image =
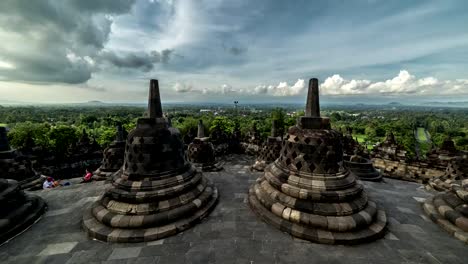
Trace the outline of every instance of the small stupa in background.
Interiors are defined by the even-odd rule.
[[[104,150],[103,155],[103,159],[100,166],[93,174],[93,178],[96,180],[110,180],[110,177],[121,168],[124,162],[126,133],[121,124],[118,124],[116,128],[117,132],[115,140]]]
[[[276,160],[280,156],[281,146],[282,141],[278,134],[277,126],[278,120],[272,120],[272,124],[271,135],[267,139],[261,150],[260,150],[255,162],[252,166],[252,169],[259,171],[264,171],[265,167]]]
[[[215,154],[213,145],[210,141],[210,138],[205,136],[205,131],[204,126],[202,120],[199,120],[197,137],[193,141],[193,142],[189,144],[187,152],[188,152],[188,158],[191,163],[197,168],[201,169],[203,171],[218,171],[223,168],[218,164],[216,162]]]

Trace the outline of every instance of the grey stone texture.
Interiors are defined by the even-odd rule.
[[[343,166],[343,148],[340,134],[331,129],[329,119],[320,117],[318,102],[318,83],[316,79],[311,79],[307,101],[306,115],[298,119],[297,125],[289,128],[288,134],[282,142],[282,148],[279,158],[265,169],[264,175],[253,184],[249,192],[249,201],[253,211],[268,223],[299,238],[325,244],[355,244],[369,241],[384,236],[387,220],[385,212],[373,201],[369,200],[362,184],[350,170]]]
[[[123,167],[112,177],[111,183],[112,187],[106,190],[101,199],[95,202],[92,207],[85,211],[83,218],[83,227],[91,238],[111,242],[145,242],[159,239],[176,234],[194,225],[211,211],[217,202],[218,194],[216,187],[188,162],[182,141],[178,130],[169,126],[167,119],[162,117],[161,105],[157,80],[152,80],[150,84],[149,117],[138,119],[136,127],[127,137]]]
[[[0,203],[1,207],[0,214],[0,244],[5,242],[26,229],[37,221],[46,210],[46,205],[42,198],[32,195],[26,194],[22,191],[18,182],[13,180],[0,178]]]
[[[210,142],[210,138],[205,136],[204,127],[201,119],[198,125],[198,130],[197,137],[189,145],[187,151],[188,158],[191,163],[197,168],[203,171],[218,171],[222,169],[222,166],[216,162],[214,145]]]
[[[119,170],[122,166],[124,162],[125,149],[126,139],[126,133],[121,124],[119,124],[116,129],[117,131],[115,140],[103,151],[103,158],[100,166],[93,174],[93,180],[111,180],[111,176]]]
[[[16,151],[10,147],[7,137],[7,129],[4,127],[0,127],[0,178],[11,179],[17,181],[22,189],[27,190],[36,190],[42,188],[42,182],[43,180],[37,172],[33,168],[31,161],[24,157],[19,157]]]
[[[225,170],[203,174],[218,186],[220,195],[220,202],[209,216],[203,219],[201,223],[176,235],[148,243],[106,243],[89,239],[81,228],[82,214],[105,189],[107,185],[102,181],[85,184],[78,184],[49,191],[34,192],[49,204],[49,212],[67,212],[59,215],[47,215],[29,229],[6,244],[0,247],[0,264],[19,263],[87,263],[221,263],[346,263],[439,263],[464,264],[468,258],[468,251],[465,244],[453,237],[431,221],[426,219],[421,204],[414,197],[421,201],[433,196],[421,184],[390,179],[383,182],[363,182],[367,191],[379,206],[386,208],[389,221],[387,234],[384,238],[368,243],[350,246],[317,244],[297,239],[258,219],[249,207],[247,198],[249,186],[263,173],[249,171],[254,158],[243,155],[231,155],[223,158]],[[70,252],[44,256],[39,254],[51,245],[77,242]],[[125,259],[109,259],[116,248],[141,248],[138,256]],[[396,207],[407,208],[401,211]],[[63,210],[70,207],[74,210]]]

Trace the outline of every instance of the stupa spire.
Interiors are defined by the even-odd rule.
[[[197,137],[200,138],[204,138],[205,136],[204,126],[202,120],[199,120],[198,127]]]
[[[158,80],[154,79],[151,79],[150,84],[149,95],[148,106],[148,110],[149,118],[161,118],[163,115],[161,103],[159,87]]]
[[[278,120],[272,120],[271,136],[272,137],[277,137],[278,132],[277,127]]]
[[[116,141],[121,142],[121,141],[125,141],[125,137],[123,128],[121,124],[118,124],[116,127],[117,130]]]
[[[320,117],[319,93],[319,91],[318,78],[313,78],[311,80],[310,78],[306,104],[305,115],[307,117]]]

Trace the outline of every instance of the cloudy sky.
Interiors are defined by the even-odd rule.
[[[91,100],[110,102],[145,102],[150,77],[159,79],[163,102],[228,102],[235,100],[266,102],[303,101],[309,77],[317,77],[320,81],[322,94],[344,98],[348,96],[444,98],[468,100],[468,2],[464,0],[413,1],[355,0],[292,1],[256,0],[180,0],[0,0],[0,100],[31,102],[81,102]]]

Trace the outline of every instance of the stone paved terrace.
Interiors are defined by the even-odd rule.
[[[262,222],[249,208],[247,201],[248,188],[261,173],[250,172],[249,167],[254,159],[247,156],[229,156],[225,158],[224,171],[205,174],[215,182],[220,192],[220,200],[214,211],[198,225],[178,235],[157,241],[134,244],[108,244],[88,239],[82,230],[81,223],[83,209],[88,206],[102,193],[105,186],[103,182],[80,184],[53,190],[35,192],[46,200],[50,209],[43,218],[28,230],[0,248],[0,263],[87,263],[266,263],[452,263],[468,263],[468,246],[451,236],[426,217],[422,211],[421,202],[431,195],[419,184],[388,179],[383,183],[366,182],[367,189],[376,202],[386,210],[389,218],[389,231],[385,238],[368,244],[352,246],[321,245],[295,239],[288,235]]]

